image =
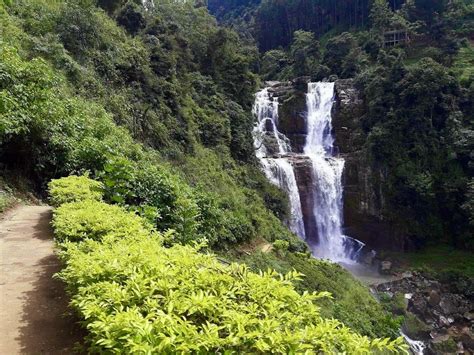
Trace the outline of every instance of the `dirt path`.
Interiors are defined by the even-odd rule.
[[[52,275],[59,270],[59,263],[53,251],[52,233],[49,224],[51,217],[51,209],[46,206],[20,206],[7,213],[0,221],[0,355],[29,354],[71,354],[75,342],[79,341],[81,332],[75,321],[65,315],[67,308],[67,300],[62,283],[52,279]]]

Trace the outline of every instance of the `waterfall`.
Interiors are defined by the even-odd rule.
[[[283,155],[290,153],[291,149],[288,138],[278,130],[277,126],[278,118],[278,98],[271,95],[266,87],[256,94],[253,112],[256,118],[256,124],[253,131],[255,149],[257,158],[259,159],[264,172],[268,179],[287,193],[289,198],[291,214],[289,220],[289,228],[300,237],[304,239],[305,235],[303,216],[298,188],[294,172],[288,157]]]
[[[257,119],[257,123],[254,129],[254,142],[256,149],[256,154],[259,159],[266,157],[268,153],[267,146],[269,142],[264,142],[265,138],[272,138],[277,148],[275,153],[284,154],[291,151],[288,138],[278,131],[277,127],[278,117],[278,97],[273,97],[269,92],[267,87],[257,93],[253,109],[253,112]]]
[[[344,167],[344,159],[334,156],[334,139],[332,135],[331,111],[334,99],[334,83],[322,82],[308,83],[308,91],[306,96],[307,110],[307,125],[308,133],[303,152],[311,159],[313,167],[313,184],[314,202],[313,211],[317,225],[318,239],[317,245],[312,249],[315,256],[341,262],[353,262],[357,253],[363,247],[363,243],[344,235],[342,230],[343,222],[342,213],[343,199],[342,175]]]
[[[291,151],[291,146],[288,138],[278,130],[278,99],[267,87],[256,94],[253,112],[256,118],[256,122],[253,132],[256,155],[267,178],[274,184],[278,186],[288,194],[291,211],[291,217],[288,223],[291,230],[302,238],[306,240],[305,225],[299,191],[292,163],[296,157],[309,159],[312,167],[312,187],[313,203],[312,207],[317,235],[317,240],[307,240],[312,250],[314,256],[328,259],[338,262],[353,263],[364,244],[343,234],[343,222],[343,195],[342,176],[344,168],[344,160],[334,154],[334,139],[332,135],[332,122],[331,111],[334,98],[334,83],[319,82],[308,84],[308,90],[306,95],[307,115],[306,123],[307,133],[305,144],[302,152],[296,153]]]
[[[331,111],[333,103],[334,89],[334,83],[329,83],[320,82],[316,83],[308,83],[308,93],[306,94],[307,114],[307,126],[308,132],[304,149],[304,152],[308,155],[312,155],[316,154],[321,155],[329,155],[333,153],[333,146],[334,140],[331,132],[332,130],[332,124]]]

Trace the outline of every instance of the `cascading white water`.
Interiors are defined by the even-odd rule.
[[[308,83],[308,91],[306,95],[307,113],[307,135],[304,152],[309,155],[327,155],[332,154],[334,141],[331,131],[332,129],[332,123],[331,112],[333,104],[334,88],[334,83],[326,82]]]
[[[417,341],[410,338],[402,331],[401,330],[401,334],[405,340],[407,344],[408,344],[411,351],[414,355],[424,355],[425,349],[426,349],[426,345],[425,343],[421,341]]]
[[[282,189],[287,192],[290,204],[290,211],[289,226],[292,231],[299,236],[304,239],[305,235],[304,223],[298,187],[293,168],[286,158],[278,158],[276,159],[263,159],[263,167],[269,180]]]
[[[305,234],[303,217],[297,183],[293,169],[287,157],[283,156],[291,151],[288,138],[278,131],[277,127],[278,117],[278,98],[272,96],[266,88],[257,93],[253,109],[253,112],[256,117],[257,121],[253,131],[255,149],[257,157],[260,161],[265,174],[270,181],[288,193],[291,212],[289,223],[290,230],[302,238],[305,239]],[[273,140],[275,148],[273,153],[274,157],[269,157],[269,152],[265,144],[265,138],[269,138]]]
[[[331,111],[333,103],[334,89],[334,83],[322,82],[308,83],[307,104],[307,126],[308,132],[304,152],[311,160],[313,165],[314,201],[313,210],[318,232],[318,243],[313,252],[315,256],[335,261],[348,263],[352,262],[356,253],[363,247],[362,243],[344,235],[342,229],[343,222],[342,217],[342,198],[343,194],[342,181],[342,175],[344,167],[344,159],[333,156],[333,146],[334,140],[332,134]]]
[[[153,10],[155,6],[153,0],[142,0],[142,4],[145,10],[146,11]]]
[[[253,109],[253,112],[257,119],[257,123],[253,130],[254,136],[254,144],[256,148],[256,154],[259,159],[267,156],[267,149],[263,141],[265,136],[269,134],[273,137],[278,148],[276,153],[283,154],[287,153],[291,151],[287,138],[277,130],[278,114],[278,98],[271,96],[267,87],[257,93]]]

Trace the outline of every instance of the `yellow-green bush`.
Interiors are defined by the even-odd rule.
[[[99,201],[87,200],[81,202],[67,203],[62,205],[55,210],[52,223],[55,230],[55,234],[57,241],[62,242],[69,241],[76,242],[88,238],[96,240],[100,240],[105,236],[110,235],[118,238],[133,235],[138,236],[145,235],[150,235],[151,228],[145,220],[134,214],[125,210],[119,206],[107,204]]]
[[[89,332],[90,351],[94,353],[132,353],[136,354],[171,353],[291,353],[303,352],[332,354],[343,352],[353,354],[404,352],[404,347],[400,339],[393,342],[378,339],[374,340],[356,334],[337,320],[321,318],[319,309],[315,304],[319,298],[327,296],[325,292],[299,294],[291,283],[302,276],[296,272],[283,276],[273,271],[258,274],[251,272],[244,264],[223,265],[212,255],[200,253],[194,247],[177,245],[167,249],[153,237],[133,237],[118,239],[106,237],[103,242],[88,240],[77,244],[69,242],[62,256],[67,265],[60,275],[73,294],[72,305],[82,317]]]
[[[261,252],[248,255],[238,255],[232,261],[244,263],[255,273],[264,270],[273,269],[282,274],[295,270],[305,276],[302,281],[294,285],[299,292],[326,291],[333,295],[332,299],[323,300],[317,304],[321,307],[321,315],[325,318],[336,318],[350,328],[370,338],[379,337],[398,338],[402,319],[394,316],[385,311],[383,306],[372,296],[369,289],[355,278],[345,269],[341,266],[328,261],[317,259],[306,254],[287,252],[283,247],[284,241],[278,241],[273,244],[273,253],[265,253]]]
[[[86,176],[71,176],[63,178],[52,180],[48,185],[49,190],[50,202],[53,206],[59,206],[65,203],[74,202],[78,202],[87,200],[98,201],[102,200],[103,194],[103,185],[99,182],[91,179]]]

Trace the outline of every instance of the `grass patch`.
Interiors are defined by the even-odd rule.
[[[456,75],[459,79],[461,83],[467,83],[471,82],[474,78],[474,47],[473,42],[467,42],[467,45],[461,48],[458,53],[453,64],[453,70]]]
[[[13,205],[15,200],[14,199],[12,196],[7,193],[3,191],[0,191],[0,213],[2,213],[6,211],[7,209]]]
[[[474,277],[474,254],[471,252],[460,250],[448,245],[437,245],[428,247],[420,251],[404,253],[386,253],[384,257],[390,258],[400,263],[402,269],[414,269],[434,272],[438,274],[448,272],[455,272],[468,277]]]

